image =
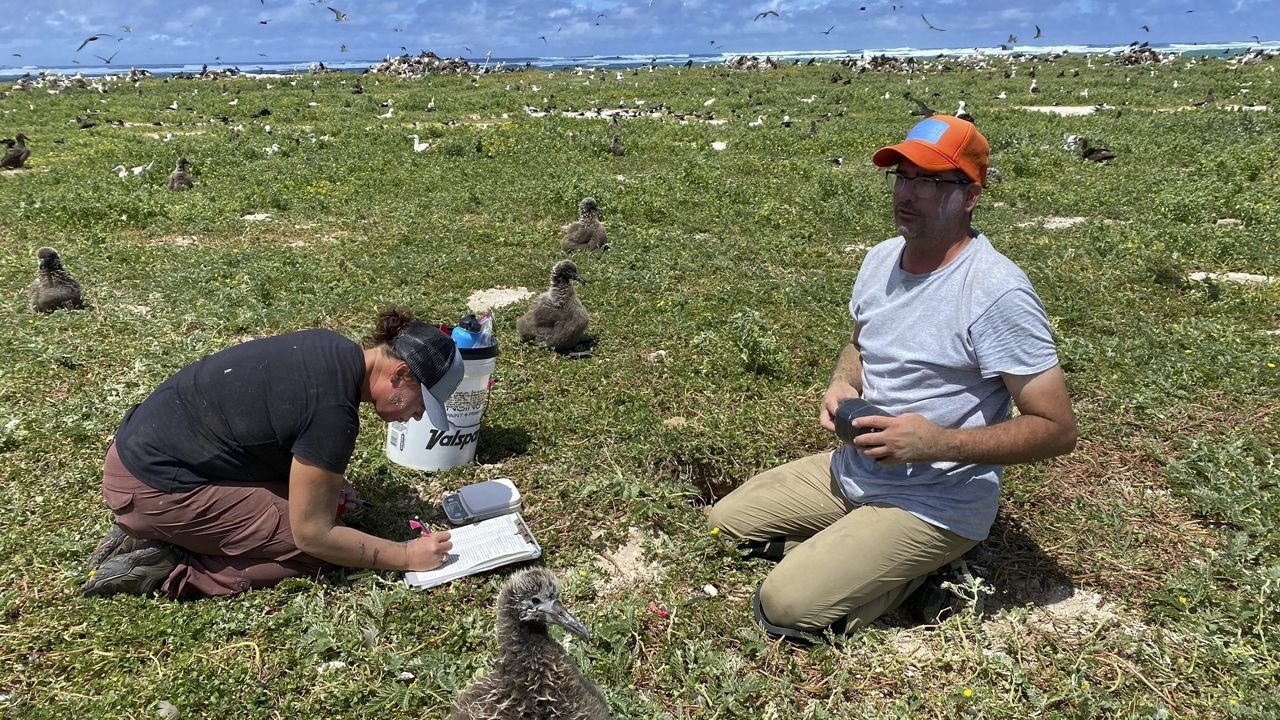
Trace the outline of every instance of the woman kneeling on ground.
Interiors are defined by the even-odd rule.
[[[406,571],[435,569],[452,547],[447,531],[400,542],[378,538],[343,525],[337,518],[357,500],[343,475],[352,456],[359,427],[358,403],[372,403],[383,422],[421,419],[425,411],[436,426],[447,427],[444,404],[463,377],[463,362],[450,336],[399,308],[380,312],[375,330],[362,347],[331,330],[315,329],[250,341],[210,355],[186,367],[160,385],[145,401],[129,410],[106,454],[102,493],[116,520],[90,559],[90,576],[80,590],[84,595],[145,594],[159,589],[168,596],[224,596],[273,585],[290,576],[313,576],[330,565]]]

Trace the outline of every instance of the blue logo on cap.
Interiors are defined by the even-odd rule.
[[[907,136],[905,140],[918,140],[932,144],[936,144],[949,128],[947,124],[940,120],[930,118],[920,122],[913,127]]]

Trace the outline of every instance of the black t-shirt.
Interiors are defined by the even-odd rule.
[[[242,343],[206,357],[180,370],[126,415],[115,437],[116,448],[125,467],[147,485],[166,492],[187,492],[205,483],[222,481],[260,483],[287,481],[294,455],[326,470],[343,474],[353,452],[359,428],[358,408],[364,371],[363,352],[357,344],[333,331],[314,329]]]

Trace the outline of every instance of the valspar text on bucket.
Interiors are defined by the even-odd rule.
[[[480,435],[481,421],[487,404],[491,376],[496,365],[498,346],[494,345],[480,348],[459,348],[464,361],[464,378],[446,404],[449,428],[436,427],[426,415],[423,419],[389,423],[386,453],[391,461],[412,468],[431,471],[447,469],[473,462]]]

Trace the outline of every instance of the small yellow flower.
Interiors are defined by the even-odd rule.
[[[1272,362],[1267,362],[1267,367],[1272,369],[1276,368],[1276,363]]]
[[[967,698],[973,697],[974,693],[973,689],[967,687],[963,689],[962,695]]]
[[[1188,598],[1185,596],[1179,596],[1179,602],[1184,606],[1188,604]]]
[[[717,526],[710,528],[710,534],[714,535],[718,535],[720,532],[720,528]]]
[[[579,573],[581,577],[585,577],[589,574],[588,573],[586,569],[580,569]]]
[[[1082,681],[1080,684],[1080,689],[1083,691],[1087,691],[1090,687],[1090,683],[1087,681]]]
[[[1239,704],[1239,703],[1238,699],[1233,697],[1229,699],[1229,704],[1234,706]]]
[[[1184,350],[1184,354],[1189,355],[1193,354],[1193,350],[1189,349],[1185,349],[1187,350]]]

